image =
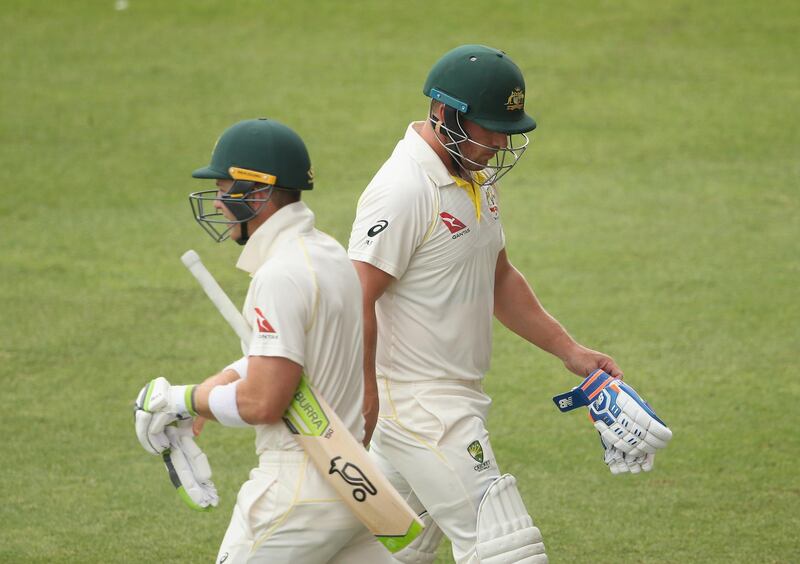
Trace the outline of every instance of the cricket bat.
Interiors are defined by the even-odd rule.
[[[304,375],[283,418],[285,423],[315,465],[357,517],[391,553],[398,552],[419,535],[424,526],[417,515],[393,487],[370,458],[365,448],[355,439],[341,420],[320,394],[315,391]],[[180,259],[201,285],[206,294],[241,340],[249,344],[252,330],[242,315],[202,262],[196,251],[188,250]]]

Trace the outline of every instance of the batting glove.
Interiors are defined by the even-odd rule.
[[[655,453],[645,453],[637,457],[625,453],[612,446],[607,445],[601,437],[601,443],[604,449],[604,462],[609,468],[612,474],[630,473],[635,474],[652,470],[654,463]]]
[[[553,401],[563,413],[581,406],[588,406],[590,419],[599,433],[605,450],[604,458],[613,473],[648,471],[652,468],[656,451],[665,448],[672,436],[672,432],[647,403],[628,385],[621,381],[616,380],[602,370],[596,370],[585,379],[580,385],[565,393],[554,397]]]
[[[194,386],[171,386],[165,378],[160,377],[151,381],[143,387],[137,397],[135,405],[134,416],[137,438],[145,450],[153,454],[159,454],[169,447],[170,443],[165,431],[166,426],[177,420],[193,417],[196,413],[193,408],[191,399]]]
[[[164,430],[169,442],[169,448],[163,452],[162,456],[170,478],[180,497],[190,508],[201,511],[209,510],[217,506],[219,500],[216,489],[211,479],[212,473],[207,457],[197,445],[194,440],[191,419],[183,419],[167,426]]]

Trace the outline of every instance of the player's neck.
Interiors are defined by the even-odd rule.
[[[441,143],[429,120],[425,120],[422,124],[418,124],[414,126],[415,130],[422,138],[434,151],[445,166],[451,175],[460,176],[460,170],[457,169],[452,157],[445,147]]]

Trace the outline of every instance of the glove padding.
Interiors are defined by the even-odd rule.
[[[191,419],[181,419],[163,429],[168,441],[169,448],[163,452],[162,456],[170,478],[180,497],[190,508],[201,511],[209,510],[217,506],[219,500],[216,489],[211,479],[212,473],[207,457],[195,443],[193,436]]]
[[[604,461],[613,475],[630,472],[636,474],[652,470],[654,463],[655,453],[645,453],[637,457],[627,454],[612,446],[608,446],[600,437],[601,443],[604,449]]]
[[[580,385],[565,393],[554,397],[553,400],[563,413],[581,406],[589,406],[589,416],[598,432],[605,450],[604,459],[613,473],[648,471],[652,468],[656,451],[665,448],[672,436],[672,432],[653,410],[630,386],[598,369],[588,376]]]
[[[173,386],[163,377],[158,377],[144,386],[137,396],[134,413],[135,427],[138,440],[145,450],[153,454],[160,454],[170,446],[170,441],[164,431],[166,426],[177,420],[196,415],[190,408],[192,386]]]

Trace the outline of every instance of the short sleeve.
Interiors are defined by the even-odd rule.
[[[409,182],[410,186],[403,186],[400,182],[382,181],[379,173],[363,194],[359,202],[349,241],[348,254],[351,259],[371,264],[396,278],[400,278],[404,274],[415,251],[424,241],[433,221],[434,203],[431,189],[427,183],[427,179]]]
[[[258,271],[252,282],[253,286],[250,304],[253,323],[251,328],[253,332],[248,352],[252,356],[274,356],[287,358],[301,365],[305,363],[304,355],[306,340],[306,329],[309,325],[313,309],[314,289],[312,282],[293,276],[291,272],[283,269],[271,268]]]

